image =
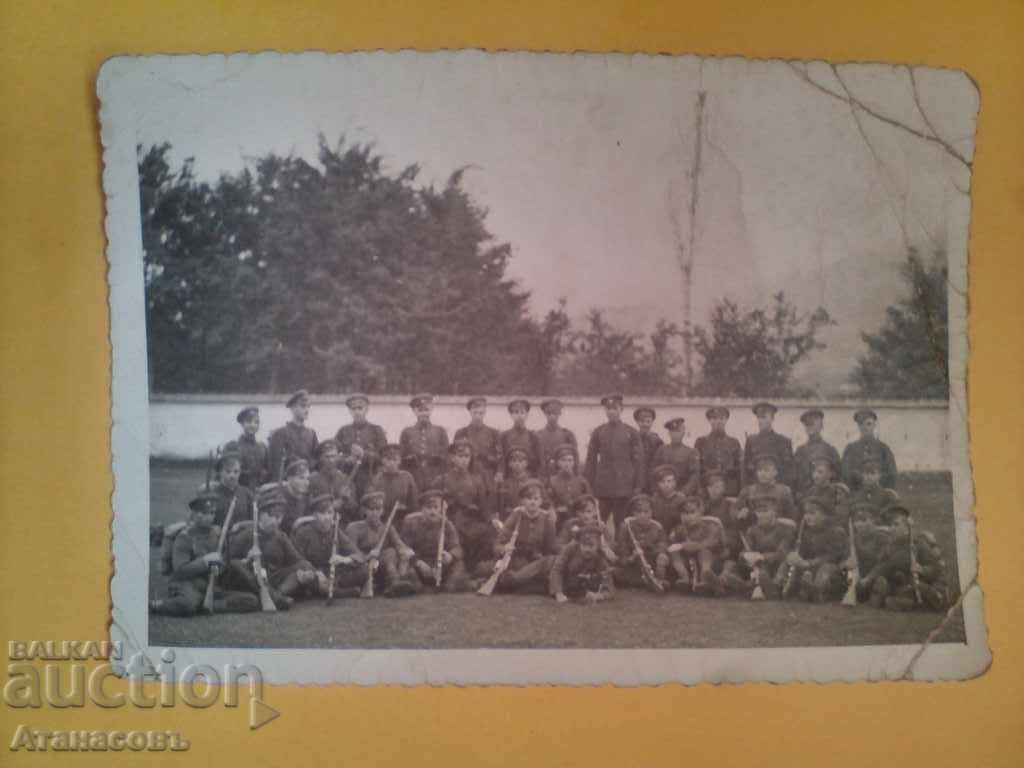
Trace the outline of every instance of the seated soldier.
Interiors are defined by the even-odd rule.
[[[704,507],[699,497],[693,496],[683,500],[679,521],[672,529],[667,549],[676,578],[675,586],[679,591],[703,594],[710,591],[717,596],[723,596],[726,591],[719,577],[723,563],[722,555],[725,548],[725,530],[717,517],[704,516]]]
[[[480,475],[470,470],[472,459],[472,445],[467,439],[457,439],[449,447],[450,461],[448,470],[435,480],[433,487],[442,491],[449,507],[448,512],[454,523],[462,545],[465,566],[470,572],[480,561],[490,559],[497,530],[502,527],[492,512],[487,486]]]
[[[797,522],[798,514],[790,488],[782,483],[777,482],[778,468],[777,457],[771,454],[763,454],[755,460],[756,481],[742,490],[737,499],[737,520],[742,521],[749,520],[751,508],[755,506],[761,498],[775,498],[777,514],[782,517]]]
[[[371,481],[368,490],[384,492],[383,508],[390,511],[397,502],[399,506],[394,525],[400,531],[406,515],[416,510],[418,504],[419,490],[411,473],[400,468],[402,447],[397,444],[388,444],[381,451],[381,469]]]
[[[589,482],[578,473],[577,462],[577,449],[575,445],[563,444],[555,449],[553,455],[555,470],[548,479],[548,497],[556,516],[556,530],[560,533],[570,516],[574,502],[579,498],[591,493]]]
[[[504,524],[494,546],[495,560],[481,562],[475,573],[481,580],[490,576],[498,559],[511,552],[508,568],[500,575],[496,586],[499,591],[547,594],[549,573],[558,550],[553,517],[543,509],[543,485],[539,480],[529,479],[519,488],[519,499],[522,505],[516,507]]]
[[[414,551],[404,571],[400,568],[401,577],[411,582],[418,592],[424,589],[442,589],[447,592],[460,592],[468,590],[470,586],[463,562],[463,553],[458,533],[453,523],[444,514],[445,507],[441,490],[429,489],[419,495],[419,511],[408,515],[403,522],[399,538]],[[438,564],[439,544],[443,544],[440,560]],[[442,529],[444,533],[443,543],[441,539]]]
[[[596,527],[599,533],[602,551],[608,561],[612,563],[616,562],[617,558],[611,546],[614,542],[614,532],[610,529],[609,522],[602,522],[599,516],[597,499],[591,495],[584,495],[574,501],[571,510],[573,515],[565,524],[559,534],[559,547],[563,548],[573,541],[577,533],[585,527]]]
[[[884,607],[889,610],[906,611],[918,609],[940,611],[948,609],[950,602],[950,593],[946,578],[946,567],[941,551],[933,534],[913,529],[910,510],[902,504],[896,504],[884,512],[890,523],[891,547],[884,566],[884,576],[879,578],[881,585],[876,585],[876,591],[885,594]]]
[[[216,495],[211,491],[202,493],[189,502],[190,518],[185,528],[176,532],[172,545],[172,568],[170,581],[167,586],[167,598],[152,600],[149,605],[152,614],[190,617],[201,610],[208,585],[211,571],[216,570],[214,598],[214,612],[219,613],[233,612],[238,613],[259,610],[259,599],[250,592],[230,590],[223,586],[232,579],[225,579],[226,569],[224,554],[220,550],[220,529],[213,524],[219,501]]]
[[[292,596],[308,589],[315,589],[317,582],[316,572],[312,565],[300,556],[290,539],[280,528],[286,504],[283,492],[273,485],[258,496],[258,530],[255,541],[252,521],[242,521],[232,526],[227,547],[232,563],[228,574],[238,579],[235,588],[259,594],[259,586],[253,564],[258,554],[266,573],[271,596],[277,608],[281,610],[289,609],[293,602]],[[258,541],[259,551],[254,546]]]
[[[402,577],[402,573],[408,573],[410,563],[415,554],[412,548],[403,542],[394,523],[397,518],[396,504],[388,514],[391,519],[387,523],[383,520],[384,506],[384,493],[380,491],[369,491],[360,499],[364,520],[350,523],[345,530],[346,537],[366,560],[366,567],[374,572],[374,592],[379,590],[387,597],[398,597],[415,594],[416,588],[412,582]],[[363,579],[369,575],[364,572]]]
[[[325,597],[330,594],[329,581],[332,552],[335,560],[333,597],[357,597],[367,575],[365,562],[356,545],[340,528],[340,522],[336,517],[331,495],[324,493],[314,497],[311,503],[312,516],[299,518],[293,527],[291,538],[297,552],[316,569],[317,581],[313,591]]]
[[[706,500],[704,506],[704,514],[719,520],[723,528],[725,539],[721,556],[723,561],[735,560],[742,550],[741,533],[746,531],[752,522],[752,516],[748,516],[746,520],[741,521],[737,519],[736,499],[725,496],[726,486],[726,480],[724,474],[718,470],[710,470],[705,474],[706,484]]]
[[[606,546],[602,546],[602,532],[596,523],[576,529],[574,538],[564,547],[555,560],[549,575],[549,591],[557,603],[566,603],[571,598],[582,598],[585,603],[591,604],[612,599],[614,594],[611,562],[605,554]]]
[[[617,546],[618,566],[613,574],[617,583],[625,586],[646,587],[662,592],[667,586],[666,576],[670,560],[666,550],[667,546],[666,534],[661,524],[654,520],[650,497],[640,494],[630,500],[626,511],[633,516],[625,518],[619,529]],[[654,576],[652,582],[643,567],[645,561]]]
[[[778,498],[764,495],[756,500],[754,509],[755,523],[742,535],[743,551],[737,560],[727,562],[723,568],[723,581],[729,590],[758,599],[766,597],[777,597],[779,593],[775,578],[794,541],[796,526],[791,519],[778,517]]]
[[[802,509],[804,500],[812,499],[821,504],[828,522],[844,528],[848,526],[849,514],[849,502],[850,492],[848,487],[842,482],[833,482],[834,460],[827,456],[821,456],[811,460],[811,468],[810,472],[811,484],[804,492],[799,500]]]
[[[654,493],[651,499],[653,518],[662,526],[665,531],[670,531],[678,524],[682,503],[686,496],[677,490],[677,481],[676,470],[670,465],[665,464],[655,468],[651,474],[651,479],[654,486]]]
[[[899,503],[899,496],[894,490],[881,486],[881,465],[875,458],[863,461],[861,478],[862,482],[859,488],[850,495],[849,505],[870,505],[874,510],[874,517],[877,522],[883,525],[888,525],[889,523],[884,514],[886,510]]]
[[[283,486],[279,492],[284,504],[280,529],[285,534],[290,534],[296,520],[307,515],[309,500],[310,475],[308,462],[304,459],[297,458],[290,461],[286,466]],[[259,490],[271,490],[266,485]]]
[[[218,459],[216,464],[217,482],[212,486],[218,497],[218,502],[214,523],[218,527],[223,525],[228,509],[233,501],[235,502],[234,521],[251,516],[252,492],[240,483],[241,471],[241,455],[233,452],[224,452]]]
[[[360,518],[353,480],[347,473],[341,471],[338,466],[340,455],[338,443],[331,438],[317,445],[318,459],[317,470],[310,475],[308,485],[310,497],[326,494],[332,497],[334,508],[340,512],[342,526]]]
[[[797,590],[802,600],[820,603],[839,599],[843,593],[845,584],[842,568],[848,555],[847,535],[844,528],[826,516],[825,505],[814,498],[808,497],[802,503],[802,521],[803,529],[799,547],[788,554],[785,561],[787,567],[782,570]]]
[[[856,553],[859,572],[860,576],[855,589],[858,601],[868,600],[875,608],[881,608],[888,593],[888,582],[884,577],[886,566],[886,560],[890,551],[892,537],[890,529],[880,524],[881,513],[873,504],[866,502],[857,502],[850,506],[854,532],[853,549]]]
[[[507,469],[500,481],[496,481],[497,507],[496,512],[501,522],[505,522],[511,514],[512,510],[518,505],[519,491],[524,484],[532,479],[528,473],[528,466],[529,458],[526,449],[512,448],[505,458]]]

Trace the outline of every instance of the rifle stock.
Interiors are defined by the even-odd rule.
[[[333,558],[337,555],[338,538],[338,534],[340,523],[340,512],[334,508],[333,515],[332,541],[331,560],[329,564],[329,576],[328,593],[326,603],[329,606],[333,604],[334,596],[336,573],[336,565]]]
[[[796,567],[792,565],[788,565],[781,596],[785,597],[791,590],[796,573]],[[799,553],[802,541],[802,537],[804,530],[805,518],[801,518],[796,541],[793,548],[789,551]]]
[[[519,533],[520,520],[517,520],[515,527],[507,545],[508,549],[495,564],[494,569],[491,575],[483,585],[477,590],[479,595],[490,596],[493,592],[501,575],[508,569],[513,551],[516,545]]]
[[[856,549],[855,533],[852,518],[848,520],[848,530],[850,550],[850,566],[847,571],[847,579],[848,583],[846,592],[841,602],[842,606],[852,607],[857,605],[857,595],[856,593],[857,585],[860,579],[860,571],[859,560]]]
[[[907,519],[908,537],[909,557],[911,578],[913,587],[915,602],[919,606],[922,602],[920,583],[920,577],[916,572],[917,560],[913,534],[913,525],[912,520],[908,515]]]
[[[761,582],[761,570],[759,562],[751,566],[751,579],[754,585],[750,598],[753,601],[765,600],[765,594]],[[754,551],[750,545],[748,540],[744,534],[740,532],[740,539],[745,552],[752,552]]]
[[[253,530],[252,535],[254,556],[252,560],[252,565],[258,584],[261,610],[265,612],[275,612],[277,608],[270,594],[266,572],[263,566],[258,537],[259,530],[258,525],[258,502],[254,497],[253,504]]]
[[[214,614],[214,599],[215,583],[220,571],[220,567],[214,566],[209,569],[207,585],[203,603],[203,610],[210,614]],[[223,557],[227,533],[229,529],[234,512],[237,500],[237,494],[232,497],[220,534],[218,542],[218,552]]]
[[[627,518],[623,523],[628,533],[636,553],[639,557],[641,568],[641,572],[644,579],[656,592],[660,593],[664,592],[664,587],[658,580],[654,572],[646,558],[646,556],[634,533],[630,522],[633,518]]]
[[[435,587],[440,588],[443,580],[443,557],[445,550],[445,545],[447,518],[447,503],[442,501],[441,525],[438,540],[438,545],[435,566]]]
[[[378,542],[371,551],[367,560],[367,568],[368,572],[366,581],[360,594],[362,598],[374,598],[374,584],[375,574],[379,564],[379,558],[390,530],[400,502],[395,502],[387,520],[384,529]]]

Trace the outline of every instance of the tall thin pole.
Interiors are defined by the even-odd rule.
[[[695,239],[700,187],[699,181],[702,168],[702,150],[704,127],[704,109],[707,91],[700,90],[697,95],[696,130],[693,165],[690,176],[691,184],[689,212],[689,223],[688,244],[685,250],[680,242],[679,253],[683,285],[683,360],[688,396],[692,390],[693,379],[692,356],[692,275],[695,253]]]

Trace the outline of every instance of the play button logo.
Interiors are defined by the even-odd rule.
[[[256,730],[282,715],[279,711],[267,705],[257,698],[250,698],[250,730]]]

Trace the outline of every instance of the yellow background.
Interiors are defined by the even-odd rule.
[[[171,756],[11,755],[0,745],[0,763],[176,761],[245,760],[247,765],[350,764],[384,765],[615,764],[761,765],[874,765],[886,763],[971,766],[1020,765],[1024,751],[1024,661],[1021,657],[1024,518],[1019,492],[1022,463],[1021,253],[1024,200],[1024,5],[1020,2],[737,2],[665,3],[609,2],[509,3],[455,2],[133,2],[0,2],[0,525],[0,626],[2,638],[106,638],[110,571],[109,345],[95,76],[103,59],[116,54],[261,50],[444,48],[635,51],[903,62],[963,68],[980,84],[981,102],[970,248],[970,424],[979,521],[981,571],[995,664],[983,678],[962,684],[759,685],[652,689],[432,689],[274,688],[266,697],[284,716],[264,729],[250,734],[243,710],[103,711],[1,711],[0,738],[8,742],[17,723],[56,728],[181,728],[192,741],[192,751]]]

